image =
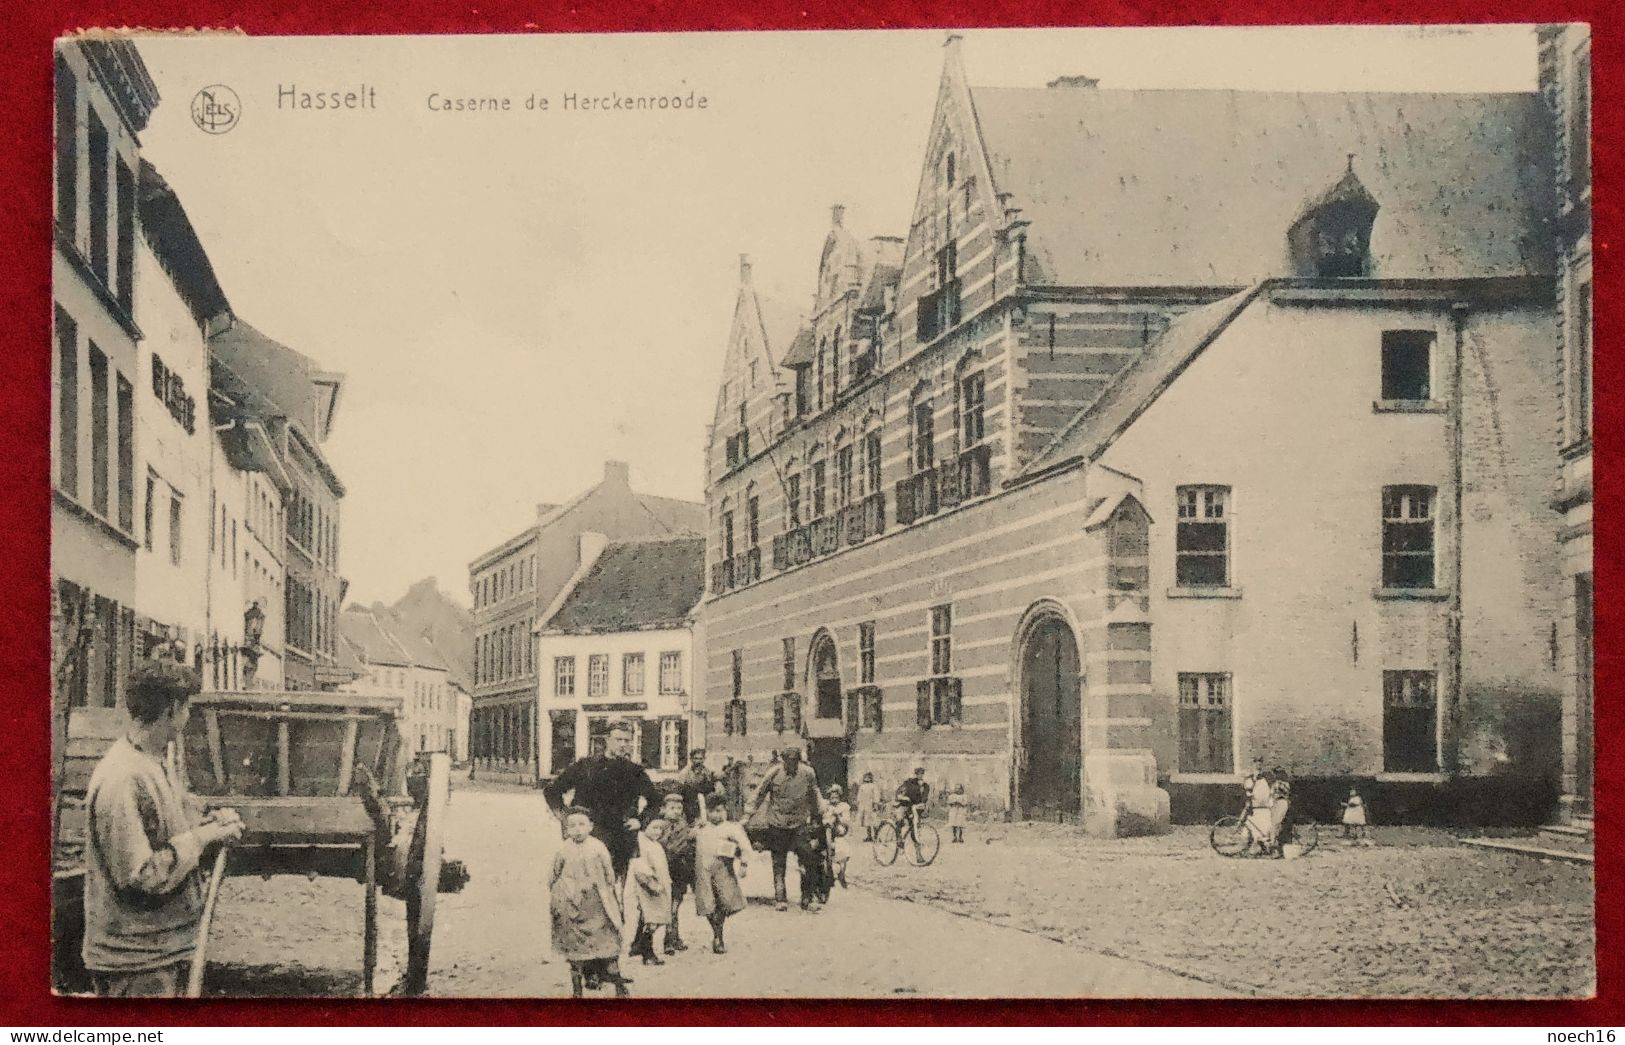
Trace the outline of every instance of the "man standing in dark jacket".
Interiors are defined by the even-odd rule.
[[[646,806],[651,816],[658,815],[661,795],[642,766],[630,760],[633,733],[629,724],[619,721],[609,730],[605,754],[588,756],[573,763],[543,790],[546,801],[555,814],[561,814],[566,805],[580,806],[591,812],[594,834],[608,849],[617,880],[624,881],[629,862],[638,852],[637,834],[641,827],[641,814]]]

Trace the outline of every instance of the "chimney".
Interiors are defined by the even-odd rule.
[[[745,253],[740,253],[739,258],[740,282],[747,284],[751,282],[751,266],[749,255]]]
[[[626,489],[630,489],[629,472],[629,466],[625,461],[607,460],[604,467],[604,483]]]
[[[831,207],[832,225],[836,227],[841,227],[843,223],[845,208],[844,204],[836,204]]]
[[[578,569],[585,569],[591,565],[603,551],[607,547],[608,539],[605,534],[591,531],[579,534]]]

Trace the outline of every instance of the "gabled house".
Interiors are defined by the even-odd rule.
[[[474,616],[472,750],[476,773],[487,779],[535,780],[540,752],[536,700],[540,669],[532,636],[540,618],[582,566],[581,535],[595,532],[610,540],[698,535],[704,528],[704,505],[633,491],[628,464],[613,460],[605,464],[603,480],[564,505],[539,504],[535,523],[469,563],[469,580]]]
[[[939,789],[963,783],[976,806],[1014,816],[1077,819],[1096,834],[1132,833],[1229,806],[1250,760],[1260,757],[1301,777],[1306,800],[1356,778],[1381,786],[1396,815],[1423,815],[1440,794],[1537,793],[1556,765],[1556,683],[1545,638],[1555,618],[1550,506],[1538,488],[1551,454],[1540,444],[1552,338],[1548,147],[1537,97],[1530,95],[1279,94],[1224,91],[1113,91],[1073,76],[1039,89],[972,87],[950,36],[907,237],[880,315],[873,368],[835,367],[810,323],[779,362],[805,393],[775,437],[726,470],[711,443],[704,687],[714,752],[758,765],[785,743],[804,743],[821,778],[845,782],[871,771],[887,788],[922,764]],[[829,315],[828,261],[842,246],[839,212],[824,247],[812,315]],[[742,503],[766,533],[742,543],[729,509]],[[767,547],[761,576],[726,566]]]
[[[696,610],[704,590],[704,538],[698,535],[608,542],[600,533],[581,536],[581,567],[539,620],[536,637],[539,683],[536,699],[541,777],[555,776],[578,757],[602,753],[610,726],[618,721],[630,724],[634,732],[633,757],[656,775],[675,772],[685,764],[691,742],[704,743],[695,727],[691,681]]]

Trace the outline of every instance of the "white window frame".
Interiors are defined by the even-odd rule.
[[[660,652],[658,691],[663,696],[680,695],[683,691],[682,668],[682,652],[677,650]]]
[[[588,661],[588,674],[587,697],[600,697],[608,695],[609,684],[609,654],[589,654]]]
[[[576,691],[575,656],[555,656],[553,660],[554,670],[554,697],[575,697]]]
[[[641,696],[645,693],[647,669],[644,652],[623,652],[622,659],[622,673],[623,677],[622,696]],[[631,669],[635,660],[635,670]]]
[[[1235,582],[1232,554],[1233,546],[1233,524],[1235,517],[1233,487],[1222,484],[1182,484],[1175,489],[1176,501],[1174,546],[1175,572],[1174,585],[1180,589],[1222,589],[1234,587]],[[1179,546],[1179,525],[1185,523],[1209,525],[1222,524],[1224,529],[1224,550],[1219,553],[1208,551],[1182,551]],[[1179,563],[1186,557],[1198,559],[1222,558],[1225,573],[1220,583],[1194,583],[1180,578]],[[1191,500],[1187,506],[1187,494]]]

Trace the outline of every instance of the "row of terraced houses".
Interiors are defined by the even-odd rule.
[[[1581,28],[1542,31],[1541,92],[1497,94],[1283,93],[1106,89],[1081,76],[1030,89],[975,87],[965,78],[957,35],[949,38],[912,214],[898,236],[856,233],[838,206],[820,248],[810,307],[787,306],[758,293],[744,259],[706,461],[706,592],[696,679],[712,758],[764,767],[777,747],[803,744],[822,779],[898,781],[917,765],[988,813],[1079,820],[1092,833],[1121,835],[1226,809],[1254,759],[1290,770],[1311,806],[1359,781],[1391,817],[1548,815],[1560,792],[1577,815],[1589,814],[1590,646],[1589,38]]]
[[[233,309],[178,194],[140,151],[139,136],[160,99],[135,46],[126,40],[84,39],[59,43],[54,56],[56,109],[51,393],[53,718],[59,789],[80,790],[105,741],[123,731],[124,680],[137,659],[163,655],[191,665],[214,690],[333,688],[352,677],[338,663],[340,503],[345,491],[322,449],[336,415],[344,379],[250,326]]]

